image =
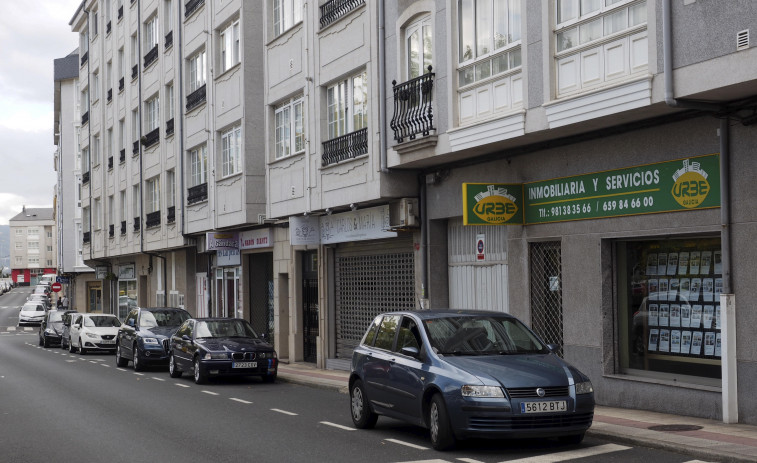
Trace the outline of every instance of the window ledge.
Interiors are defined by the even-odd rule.
[[[418,137],[414,140],[409,140],[393,146],[393,149],[400,155],[422,150],[428,148],[432,148],[437,145],[438,137],[435,131],[432,131],[431,135]]]
[[[237,63],[230,67],[230,68],[223,71],[217,76],[215,77],[214,81],[217,82],[226,78],[231,74],[235,72],[237,69],[241,68],[241,60]]]
[[[297,32],[302,29],[303,22],[301,21],[294,24],[293,26],[274,37],[265,45],[270,46],[276,42],[280,40],[287,41]]]
[[[357,160],[363,160],[369,157],[368,153],[362,154],[353,158],[346,159],[338,162],[329,164],[325,166],[321,165],[319,167],[320,170],[327,170],[334,167],[340,167]]]
[[[305,155],[305,151],[302,151],[278,158],[268,162],[268,166],[273,166],[277,164],[296,162],[300,161]]]
[[[242,176],[244,172],[244,170],[240,170],[239,172],[235,172],[235,173],[224,176],[219,179],[218,182],[224,182],[230,179],[234,179],[236,177]]]

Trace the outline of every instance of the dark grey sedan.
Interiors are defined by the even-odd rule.
[[[551,348],[515,317],[500,312],[435,310],[412,312],[397,312],[382,314],[373,321],[353,355],[349,385],[352,417],[356,428],[374,427],[379,414],[397,418],[429,429],[433,447],[438,450],[452,448],[457,440],[473,437],[496,438],[541,438],[556,437],[567,443],[579,444],[592,422],[594,406],[593,388],[589,378],[553,353]]]

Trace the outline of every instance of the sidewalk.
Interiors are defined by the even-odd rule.
[[[706,461],[731,462],[757,462],[757,426],[738,424],[726,424],[717,421],[652,412],[596,406],[593,424],[587,434],[614,442],[667,450],[688,455]],[[278,378],[282,381],[338,390],[343,393],[348,394],[347,380],[350,373],[343,371],[318,369],[309,364],[299,363],[286,364],[279,363]]]

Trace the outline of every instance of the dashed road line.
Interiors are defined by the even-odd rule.
[[[348,431],[354,431],[357,429],[349,427],[330,422],[326,421],[321,421],[320,424],[322,424],[340,429]]]
[[[283,410],[274,408],[270,410],[272,411],[291,416],[297,416],[298,414],[296,413]]]
[[[206,394],[217,396],[220,394],[215,392],[204,390],[200,391]]]
[[[151,379],[158,381],[164,382],[166,380],[161,378],[155,377],[151,377]]]
[[[134,375],[140,376],[144,376],[144,374],[142,373],[134,372]]]
[[[108,365],[103,363],[99,364],[104,367],[110,368],[110,365]]]
[[[420,450],[429,450],[429,448],[427,447],[422,446],[403,441],[394,439],[385,439],[385,441],[401,445]]]
[[[251,404],[254,402],[247,401],[242,399],[234,398],[232,398],[228,399],[230,400],[245,404]]]
[[[174,383],[174,385],[185,388],[190,388],[191,386],[184,384],[178,383]]]

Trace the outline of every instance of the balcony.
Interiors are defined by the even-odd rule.
[[[125,149],[121,149],[119,155],[119,162],[123,164],[124,162],[125,164],[126,156],[126,151]]]
[[[112,100],[112,97],[113,93],[112,88],[109,88],[107,91],[107,101],[109,104]]]
[[[201,86],[187,96],[186,101],[186,111],[188,112],[204,103],[206,100],[206,84]]]
[[[159,127],[146,134],[143,138],[142,145],[144,148],[148,148],[158,142],[160,137],[159,134]]]
[[[109,156],[108,159],[108,170],[112,170],[113,168],[113,156]]]
[[[90,243],[91,239],[91,232],[87,231],[88,232],[83,232],[83,243],[88,244],[86,243]]]
[[[123,6],[118,7],[117,20],[121,20],[123,16]]]
[[[158,45],[156,44],[144,57],[144,68],[148,67],[157,60],[158,56]]]
[[[88,60],[88,51],[85,51],[82,55],[81,57],[80,64],[82,67]]]
[[[146,228],[150,228],[155,227],[160,225],[161,221],[160,211],[153,211],[155,212],[148,213],[146,217],[146,225],[145,223]]]
[[[186,3],[185,4],[185,18],[187,18],[193,14],[196,11],[204,4],[204,0],[191,0]]]
[[[109,230],[108,235],[109,233],[109,238],[113,238],[115,234],[115,232],[114,225],[112,224],[109,225]]]
[[[320,6],[321,13],[320,22],[321,28],[325,27],[351,11],[364,4],[365,4],[365,0],[331,0]]]
[[[135,64],[132,68],[132,72],[131,76],[132,80],[136,79],[139,73],[139,68],[138,64]]]
[[[165,49],[167,49],[171,47],[173,43],[173,31],[169,31],[165,36]]]
[[[133,223],[133,230],[136,232],[140,231],[141,225],[140,217],[135,217]]]
[[[91,172],[87,171],[82,174],[82,184],[86,184],[89,183],[90,179],[90,173]]]
[[[112,22],[110,21],[108,21],[106,25],[106,35],[110,33],[112,28]]]
[[[189,205],[203,201],[208,199],[208,187],[207,182],[202,184],[191,187],[188,190],[187,204]]]
[[[81,124],[82,126],[88,123],[89,119],[89,113],[88,111],[81,115]]]
[[[121,235],[125,235],[127,232],[127,222],[125,221],[121,221],[120,231]]]
[[[323,142],[322,166],[326,166],[357,157],[368,152],[367,134],[367,127],[346,135]]]
[[[394,111],[390,126],[394,132],[394,139],[401,144],[405,139],[414,140],[419,133],[427,137],[431,131],[435,131],[433,124],[432,97],[433,93],[433,84],[435,75],[432,71],[432,67],[428,66],[428,73],[401,84],[397,84],[396,81],[392,81],[393,87]]]
[[[132,152],[135,157],[139,152],[140,141],[138,140],[133,143],[133,150]]]
[[[167,218],[166,222],[167,224],[174,223],[175,221],[175,206],[169,206],[167,210]]]
[[[166,122],[166,126],[165,133],[166,131],[166,136],[171,136],[174,132],[174,118],[172,118]]]
[[[121,77],[119,80],[119,86],[118,88],[119,92],[123,91],[125,86],[124,79],[124,77]]]

